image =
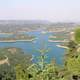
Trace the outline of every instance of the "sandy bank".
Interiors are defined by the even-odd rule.
[[[60,45],[55,45],[58,47],[68,49],[68,47]]]
[[[47,40],[50,42],[70,42],[66,40],[55,40],[57,41],[53,40]]]

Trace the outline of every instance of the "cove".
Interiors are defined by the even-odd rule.
[[[48,41],[48,37],[52,34],[54,33],[48,33],[42,34],[41,31],[35,31],[33,32],[25,32],[20,34],[27,34],[36,36],[36,37],[35,41],[31,42],[23,41],[19,41],[11,43],[9,42],[0,42],[0,46],[1,48],[4,47],[14,47],[21,48],[25,53],[30,54],[34,56],[33,62],[36,62],[37,61],[35,57],[37,57],[41,54],[36,50],[38,50],[45,45],[45,48],[48,49],[49,48],[50,49],[49,52],[46,53],[47,57],[46,61],[49,62],[51,62],[49,61],[53,58],[55,58],[57,64],[63,64],[63,60],[64,62],[63,58],[65,53],[65,49],[57,47],[56,45],[61,44],[57,42],[50,42]],[[6,34],[3,36],[5,37],[8,35]],[[0,36],[1,37],[2,37],[1,33]]]

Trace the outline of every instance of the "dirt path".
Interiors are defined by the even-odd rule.
[[[7,58],[3,60],[0,60],[0,65],[5,64],[11,65],[10,64],[7,56],[4,56]]]

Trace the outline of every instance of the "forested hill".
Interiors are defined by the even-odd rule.
[[[0,48],[0,80],[15,80],[16,76],[15,78],[15,66],[17,66],[17,64],[20,64],[27,68],[28,66],[32,64],[31,58],[33,57],[30,55],[25,54],[20,48],[10,47],[8,48]],[[26,65],[25,66],[25,64],[26,64]]]

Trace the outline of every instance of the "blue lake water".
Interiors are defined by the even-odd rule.
[[[39,56],[41,54],[36,50],[40,49],[45,45],[46,50],[48,47],[50,49],[49,52],[46,53],[46,54],[48,58],[47,57],[47,62],[51,62],[49,61],[53,58],[55,58],[55,59],[58,64],[62,64],[63,62],[63,58],[65,49],[57,47],[56,45],[61,43],[48,42],[48,39],[49,35],[53,34],[54,33],[50,33],[42,34],[40,31],[36,32],[38,31],[34,32],[26,32],[23,34],[27,34],[36,36],[37,38],[35,41],[31,42],[27,42],[23,41],[10,43],[8,42],[0,42],[0,47],[14,47],[21,48],[24,52],[28,54],[32,54],[34,57],[33,63],[34,62],[36,61],[35,57]],[[3,35],[0,34],[0,37],[2,37]],[[5,38],[7,36],[5,35],[4,35]]]

